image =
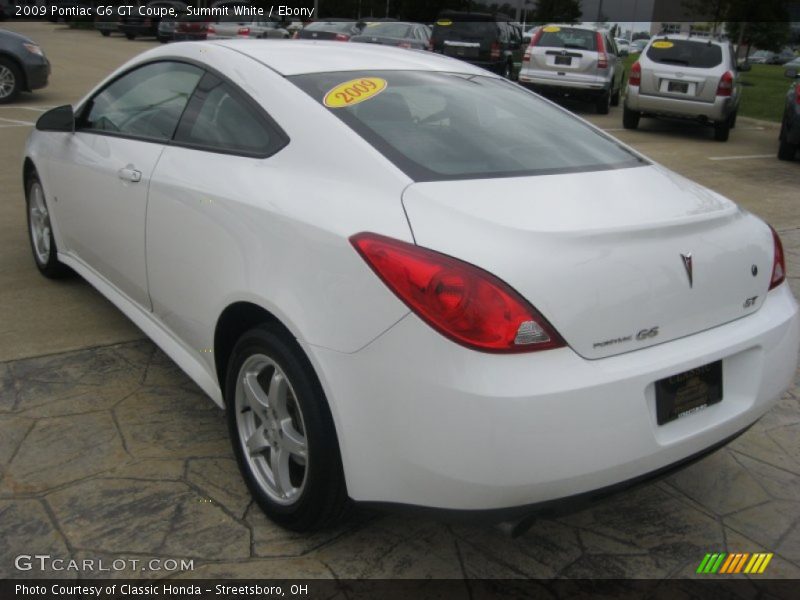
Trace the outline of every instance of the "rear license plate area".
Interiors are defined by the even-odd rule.
[[[571,57],[567,56],[556,56],[555,59],[554,64],[557,65],[570,66],[572,61]]]
[[[663,425],[674,420],[691,415],[721,401],[723,396],[722,381],[722,360],[681,373],[660,380],[655,383],[657,421],[658,425]]]
[[[673,81],[669,81],[667,85],[667,92],[680,93],[687,94],[689,89],[688,83],[684,82]]]

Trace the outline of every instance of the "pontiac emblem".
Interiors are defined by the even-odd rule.
[[[693,287],[693,276],[692,253],[687,253],[685,254],[681,253],[681,257],[686,271],[690,286],[690,288]]]

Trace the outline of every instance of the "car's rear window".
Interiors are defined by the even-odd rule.
[[[645,54],[649,60],[662,64],[671,64],[694,68],[711,68],[720,65],[723,59],[721,47],[711,42],[670,39],[662,39],[653,41]]]
[[[368,23],[363,32],[366,35],[404,38],[409,36],[411,27],[407,24],[403,23],[381,22],[377,22],[373,23]]]
[[[544,28],[536,47],[568,48],[573,49],[579,49],[593,51],[597,49],[597,35],[595,31],[574,28],[550,26]]]
[[[496,22],[488,21],[451,21],[447,19],[441,19],[434,24],[433,35],[434,39],[440,40],[444,39],[464,41],[478,41],[497,36],[498,27]]]
[[[370,71],[305,74],[289,77],[292,81],[350,127],[415,181],[427,181],[518,176],[604,170],[638,166],[646,163],[620,144],[561,109],[516,85],[495,77],[424,71]]]

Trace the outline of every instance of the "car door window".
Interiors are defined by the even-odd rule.
[[[79,129],[86,131],[96,131],[146,139],[165,141],[171,139],[180,118],[189,99],[204,71],[196,66],[178,62],[164,61],[142,66],[120,77],[92,98],[79,121]]]
[[[272,155],[288,143],[288,138],[274,123],[253,106],[247,98],[232,85],[213,75],[207,74],[200,83],[182,119],[175,137],[176,143],[211,151],[261,157]]]

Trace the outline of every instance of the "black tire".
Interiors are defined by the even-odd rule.
[[[336,431],[327,401],[318,379],[309,361],[294,340],[275,324],[266,324],[250,330],[241,337],[233,349],[226,375],[225,395],[229,429],[235,455],[244,479],[253,497],[267,516],[281,526],[294,531],[312,531],[331,526],[344,517],[350,504],[346,488]],[[305,479],[297,499],[288,504],[281,504],[273,500],[258,482],[245,452],[237,421],[237,392],[240,371],[247,360],[258,355],[264,355],[278,365],[288,379],[295,403],[300,410],[307,447],[308,458],[305,467]]]
[[[0,95],[0,104],[10,103],[16,99],[23,87],[23,78],[19,68],[13,60],[4,57],[0,57]]]
[[[733,129],[735,128],[738,114],[738,109],[731,115],[730,120],[730,128]]]
[[[110,31],[106,30],[101,30],[100,32],[103,37],[109,37],[111,33]]]
[[[779,138],[779,147],[777,156],[779,160],[786,161],[790,161],[794,159],[798,149],[798,145],[789,143],[786,139],[787,132],[785,122],[782,126]]]
[[[610,102],[610,105],[614,107],[618,106],[620,102],[621,92],[621,85],[620,83],[620,87],[612,94]],[[624,79],[624,72],[623,74],[623,81]]]
[[[638,128],[639,122],[641,116],[639,112],[633,111],[624,106],[623,109],[623,128],[628,129],[634,130]]]
[[[133,40],[136,38],[136,34],[132,33],[124,33],[125,37],[129,40]]]
[[[605,115],[609,114],[610,110],[611,100],[611,92],[606,92],[597,97],[595,104],[597,114]]]
[[[59,279],[70,275],[72,271],[65,265],[58,260],[56,242],[53,235],[52,227],[48,227],[49,231],[49,252],[44,260],[40,259],[37,252],[32,227],[32,216],[31,205],[34,186],[38,186],[41,191],[42,199],[46,206],[47,202],[38,176],[35,174],[30,177],[26,183],[26,209],[29,240],[34,261],[41,274],[50,279]]]
[[[725,120],[714,124],[714,139],[719,142],[726,142],[729,138],[731,126],[731,122],[730,118]]]

